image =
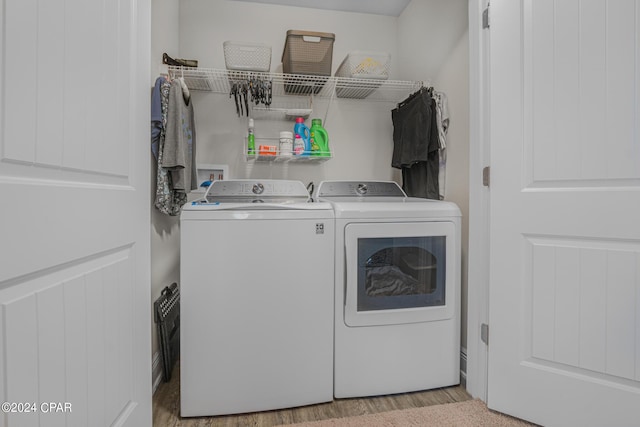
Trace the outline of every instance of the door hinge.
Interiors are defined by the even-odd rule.
[[[482,175],[482,180],[483,186],[489,187],[490,185],[490,168],[491,167],[487,166],[483,168]]]
[[[489,3],[482,13],[482,28],[485,29],[489,28],[490,27],[489,14],[490,3]]]
[[[482,324],[481,325],[481,340],[487,345],[489,345],[489,325],[484,323]]]

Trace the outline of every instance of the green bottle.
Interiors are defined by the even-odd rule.
[[[329,140],[328,135],[326,131],[322,126],[322,119],[312,119],[312,125],[310,129],[310,136],[312,148],[312,156],[331,157],[331,154],[329,146]]]
[[[247,145],[248,150],[247,154],[250,155],[255,155],[255,144],[254,125],[254,121],[251,117],[249,120],[248,130]]]

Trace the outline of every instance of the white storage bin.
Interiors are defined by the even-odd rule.
[[[354,51],[348,54],[339,67],[335,74],[336,77],[358,79],[360,80],[348,81],[344,80],[337,82],[336,91],[336,95],[340,98],[345,98],[364,99],[380,87],[389,76],[389,67],[390,57],[389,53],[379,52]]]
[[[247,42],[225,41],[223,44],[226,69],[232,70],[266,72],[270,72],[271,58],[272,54],[271,50],[271,46],[264,44]]]
[[[389,75],[389,70],[390,54],[382,52],[355,51],[349,53],[340,65],[335,74],[338,77],[358,78],[365,79],[369,78],[376,79],[388,79]]]

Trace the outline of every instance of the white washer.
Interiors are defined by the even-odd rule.
[[[454,203],[408,197],[395,182],[326,181],[320,184],[313,198],[333,204],[336,219],[335,263],[334,396],[340,398],[401,393],[459,384],[460,329],[460,211]]]
[[[307,189],[300,181],[261,180],[214,181],[203,199],[184,206],[181,216],[181,415],[185,417],[251,412],[306,405],[333,400],[333,269],[334,227],[333,212],[329,203],[311,203]]]

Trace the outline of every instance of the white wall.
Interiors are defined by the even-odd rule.
[[[398,50],[399,60],[401,64],[399,78],[409,80],[430,80],[434,83],[434,78],[440,73],[441,69],[451,56],[453,50],[468,28],[468,0],[412,0],[398,19]]]
[[[450,125],[447,140],[446,199],[454,202],[460,207],[462,214],[462,328],[461,340],[462,346],[466,348],[468,287],[467,262],[468,256],[469,204],[469,87],[468,79],[469,67],[469,46],[468,33],[465,31],[441,68],[434,81],[435,87],[447,94],[449,103]]]
[[[163,288],[179,280],[179,228],[178,218],[165,215],[152,206],[151,211],[151,300],[155,301],[160,295]],[[160,71],[163,51],[174,57],[179,50],[179,0],[153,0],[152,4],[151,65],[150,87],[152,87]],[[151,162],[151,197],[152,205],[155,198],[155,190],[157,166],[149,150]],[[152,319],[152,358],[158,354],[159,346],[155,324]],[[160,372],[159,366],[154,366],[154,381]],[[157,357],[154,362],[158,363]]]
[[[179,47],[179,0],[152,0],[152,17],[151,40],[151,65],[150,70],[151,72],[150,81],[152,85],[162,70],[162,54],[165,52],[171,56],[176,57]]]
[[[317,182],[324,179],[392,179],[390,163],[392,148],[391,104],[338,99],[334,100],[325,121],[327,101],[315,101],[313,117],[322,118],[330,139],[330,144],[335,156],[332,160],[318,165],[304,164],[254,164],[246,162],[244,154],[244,139],[247,127],[247,117],[237,117],[233,100],[226,94],[194,93],[196,116],[198,162],[203,163],[228,164],[232,178],[283,178]],[[386,16],[221,0],[189,0],[180,3],[180,55],[184,58],[197,59],[203,67],[225,68],[223,46],[225,40],[262,42],[272,46],[271,71],[281,71],[281,58],[287,30],[298,29],[335,33],[332,73],[336,70],[347,52],[355,50],[372,50],[392,53],[391,76],[398,67],[396,63],[396,18]],[[293,121],[275,121],[256,120],[256,138],[278,136],[280,130],[293,130]]]
[[[398,54],[401,65],[400,73],[401,79],[414,80],[429,80],[437,90],[447,94],[450,117],[450,125],[447,140],[446,199],[455,202],[462,211],[462,323],[461,345],[466,348],[467,324],[467,273],[469,173],[469,52],[468,29],[468,0],[413,0],[398,18]]]

